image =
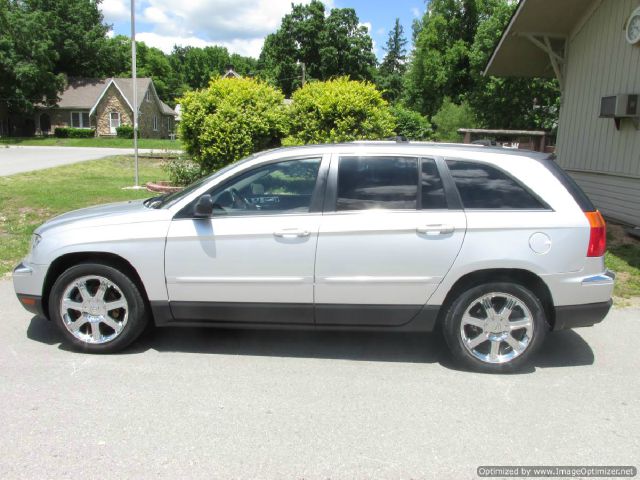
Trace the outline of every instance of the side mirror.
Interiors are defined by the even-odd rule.
[[[211,216],[213,212],[214,206],[212,198],[210,194],[207,194],[200,196],[195,205],[194,212],[194,216],[197,218],[207,218]]]

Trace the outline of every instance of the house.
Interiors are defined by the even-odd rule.
[[[557,143],[557,160],[573,177],[605,215],[626,224],[640,225],[640,109],[638,102],[640,91],[640,0],[521,0],[485,70],[485,75],[557,78],[561,89],[561,104]]]
[[[129,78],[115,78],[99,79],[75,78],[69,80],[66,88],[62,93],[56,106],[49,108],[37,108],[32,120],[34,133],[38,135],[53,134],[57,127],[94,128],[97,136],[109,136],[116,135],[116,128],[121,125],[133,125],[133,80]],[[137,78],[137,99],[139,132],[142,138],[168,138],[174,132],[176,113],[159,98],[151,78]]]

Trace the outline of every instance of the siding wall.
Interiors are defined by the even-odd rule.
[[[640,226],[640,133],[629,120],[623,120],[619,132],[615,127],[613,119],[598,119],[601,97],[608,95],[624,93],[640,93],[640,46],[630,46],[626,41],[624,29],[630,13],[640,5],[640,0],[602,0],[601,5],[569,42],[567,51],[566,84],[561,111],[558,136],[558,160],[562,167],[569,171],[601,210],[610,217]]]

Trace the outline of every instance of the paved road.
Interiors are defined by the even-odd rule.
[[[69,147],[12,146],[7,147],[0,145],[0,176],[5,176],[23,172],[43,169],[116,155],[129,155],[134,153],[133,149],[111,148]],[[154,152],[154,150],[146,149],[140,149],[139,152],[145,154]],[[155,150],[157,152],[162,150]]]
[[[202,329],[167,329],[151,332],[124,355],[95,356],[72,353],[59,344],[60,336],[48,321],[32,317],[18,306],[8,281],[0,281],[0,478],[186,478],[221,479],[474,479],[477,465],[579,465],[640,465],[640,356],[637,345],[640,310],[614,311],[602,326],[551,335],[536,363],[523,374],[507,376],[479,375],[454,369],[436,336],[290,332],[219,331]]]

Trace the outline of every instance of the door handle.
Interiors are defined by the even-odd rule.
[[[306,230],[293,228],[278,230],[274,232],[274,236],[281,238],[309,237],[310,232]]]
[[[439,224],[434,224],[432,225],[428,225],[420,226],[416,228],[417,233],[429,235],[442,235],[454,233],[455,227],[451,225]]]

